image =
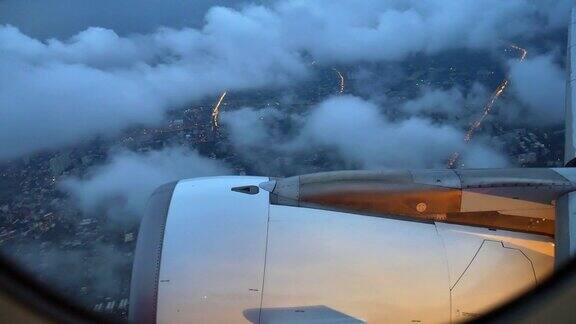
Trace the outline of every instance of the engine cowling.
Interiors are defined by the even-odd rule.
[[[467,319],[483,312],[532,287],[552,271],[554,247],[552,239],[548,236],[444,223],[429,219],[399,218],[394,215],[372,215],[319,208],[278,204],[266,177],[215,177],[184,180],[162,186],[152,195],[140,228],[134,262],[130,301],[130,319],[136,323],[173,322],[202,323],[220,323],[337,322],[341,323],[422,321],[435,322]]]

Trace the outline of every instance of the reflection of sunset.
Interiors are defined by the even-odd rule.
[[[425,318],[427,322],[447,322],[450,317],[463,319],[455,311],[480,314],[505,301],[532,286],[531,267],[517,249],[502,248],[502,244],[534,253],[547,262],[551,260],[550,254],[553,248],[549,242],[534,242],[533,246],[515,238],[503,236],[497,232],[463,231],[469,227],[447,224],[417,223],[355,215],[331,211],[272,205],[270,209],[270,225],[265,282],[264,308],[324,305],[350,316],[372,323],[391,322],[408,322]],[[486,289],[474,288],[480,273],[494,273],[494,263],[499,262],[501,256],[516,261],[498,267],[500,271],[484,281]],[[458,281],[468,263],[459,263],[460,259],[472,260],[473,254],[481,248],[476,262],[469,267],[469,272]],[[505,283],[508,290],[490,289],[495,286],[500,287]],[[474,249],[466,249],[464,242],[473,243]],[[545,271],[537,274],[539,279],[545,277],[549,272]],[[497,241],[482,244],[485,239]],[[454,296],[450,294],[449,287],[453,288]],[[505,273],[516,275],[511,278]],[[451,315],[450,304],[454,307]]]
[[[454,170],[411,171],[401,170],[373,171],[345,171],[310,174],[274,180],[262,185],[262,189],[269,190],[275,195],[272,204],[283,205],[290,202],[302,207],[316,208],[371,215],[376,217],[391,218],[414,221],[434,221],[480,227],[554,236],[555,212],[554,206],[550,201],[565,193],[575,189],[576,185],[558,175],[555,171],[547,169],[541,170],[537,169],[517,171],[513,169],[489,169],[467,170]],[[546,194],[550,195],[550,200],[545,201],[534,198],[536,194],[542,195],[544,189],[536,188],[536,184],[540,185],[547,184]]]
[[[539,216],[523,215],[517,215],[518,211],[508,213],[482,209],[471,211],[461,211],[466,208],[465,202],[476,197],[470,197],[475,195],[484,200],[486,205],[490,206],[493,199],[486,195],[465,192],[466,199],[463,200],[462,191],[458,189],[430,189],[426,190],[420,190],[373,192],[345,192],[320,195],[303,195],[300,199],[300,204],[306,207],[308,203],[314,206],[324,206],[328,208],[350,212],[366,213],[372,215],[394,215],[398,218],[426,221],[431,220],[457,224],[535,233],[536,234],[553,235],[555,220],[541,217],[550,210],[546,209],[539,210]]]

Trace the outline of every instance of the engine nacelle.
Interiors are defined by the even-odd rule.
[[[336,322],[341,323],[420,322],[440,322],[464,320],[483,312],[532,287],[552,272],[554,245],[550,236],[441,223],[434,220],[404,219],[305,207],[271,204],[271,193],[258,187],[271,179],[263,177],[215,177],[184,180],[162,186],[152,196],[140,228],[134,262],[130,301],[130,319],[137,323],[171,322],[204,323],[241,323]]]

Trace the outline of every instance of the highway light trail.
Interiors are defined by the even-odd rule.
[[[336,69],[334,67],[333,69],[337,74],[339,78],[339,94],[342,94],[344,92],[345,86],[345,79],[342,73]]]
[[[475,133],[485,120],[492,110],[495,103],[498,97],[500,97],[508,85],[508,80],[504,79],[498,86],[491,96],[490,99],[484,107],[481,116],[477,120],[473,122],[469,129],[466,133],[464,138],[465,142],[469,142],[472,138]]]
[[[212,113],[212,115],[213,127],[216,128],[220,125],[218,125],[219,117],[220,107],[227,93],[227,91],[224,91],[220,96],[217,102],[214,106]]]
[[[507,87],[509,83],[508,79],[508,75],[500,82],[500,83],[494,91],[491,96],[487,103],[484,105],[482,113],[478,119],[473,122],[470,126],[468,130],[465,134],[464,139],[465,143],[470,142],[475,133],[481,126],[484,121],[488,116],[492,110],[496,100],[500,97]],[[454,152],[450,157],[447,163],[447,168],[454,168],[460,156],[459,152]],[[527,50],[511,43],[510,47],[520,52],[520,63],[524,60],[527,55]]]

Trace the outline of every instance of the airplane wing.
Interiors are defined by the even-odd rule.
[[[521,173],[513,170],[430,171],[351,171],[305,175],[283,179],[260,177],[221,177],[184,180],[161,187],[152,197],[139,232],[131,284],[130,317],[138,323],[173,322],[232,323],[236,322],[269,323],[294,323],[311,306],[320,306],[335,312],[316,312],[325,315],[340,313],[348,320],[371,322],[407,322],[417,321],[440,322],[469,319],[530,288],[550,275],[554,259],[554,242],[550,234],[550,225],[554,223],[553,198],[572,189],[572,182],[553,169],[535,169],[533,173]],[[544,210],[547,218],[534,218],[534,210]],[[254,321],[254,309],[259,310],[258,321]]]
[[[313,174],[275,180],[262,184],[261,187],[271,192],[271,204],[325,209],[372,215],[378,217],[396,217],[408,220],[435,221],[550,235],[554,236],[555,202],[561,196],[576,189],[576,184],[570,180],[576,178],[576,170],[569,168],[534,168],[528,169],[416,170],[356,171],[344,171]]]

